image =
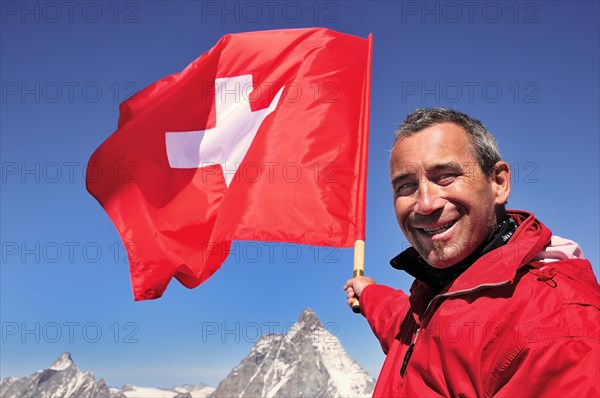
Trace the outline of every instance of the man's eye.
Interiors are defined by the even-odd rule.
[[[395,187],[395,191],[396,195],[402,196],[404,195],[408,195],[415,191],[417,186],[417,184],[413,182],[407,182],[398,185]]]
[[[443,173],[445,174],[440,174],[436,180],[436,183],[440,185],[447,185],[451,183],[459,177],[459,174],[455,173]]]

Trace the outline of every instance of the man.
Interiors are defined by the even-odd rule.
[[[399,225],[412,247],[390,260],[393,267],[407,272],[416,278],[408,294],[376,283],[371,278],[359,276],[351,279],[344,285],[349,303],[355,298],[360,298],[360,308],[380,342],[386,357],[373,396],[391,397],[460,396],[468,397],[507,396],[599,397],[600,393],[600,290],[590,265],[574,242],[556,236],[529,212],[504,209],[510,193],[510,168],[500,157],[494,138],[480,122],[452,109],[417,109],[400,125],[391,153],[390,169],[395,211]]]

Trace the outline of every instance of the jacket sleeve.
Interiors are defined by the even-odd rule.
[[[378,339],[385,354],[387,353],[394,339],[399,331],[400,325],[410,308],[408,297],[402,290],[396,290],[384,285],[373,284],[366,287],[362,292],[359,300],[361,311],[369,323],[371,328]]]
[[[600,397],[600,340],[590,337],[560,337],[541,341],[527,345],[508,359],[504,367],[500,367],[495,373],[497,377],[495,384],[486,395],[500,397],[528,396],[543,397]]]

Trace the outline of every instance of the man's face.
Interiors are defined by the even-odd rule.
[[[498,184],[494,177],[494,172],[490,178],[484,175],[469,149],[467,133],[460,127],[451,123],[440,123],[424,129],[412,136],[405,137],[396,143],[392,150],[390,166],[395,210],[398,222],[405,236],[421,256],[431,265],[438,268],[445,268],[460,262],[475,250],[487,237],[497,224],[495,210],[497,205],[503,204],[507,197],[498,193]]]

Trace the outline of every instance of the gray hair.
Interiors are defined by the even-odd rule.
[[[443,108],[419,108],[407,116],[395,133],[395,138],[392,147],[400,140],[404,137],[414,135],[426,128],[436,124],[448,122],[456,125],[464,129],[467,134],[469,142],[469,150],[475,158],[482,172],[489,177],[492,173],[495,165],[501,158],[496,141],[492,135],[479,120],[474,119],[463,113],[451,109]]]

